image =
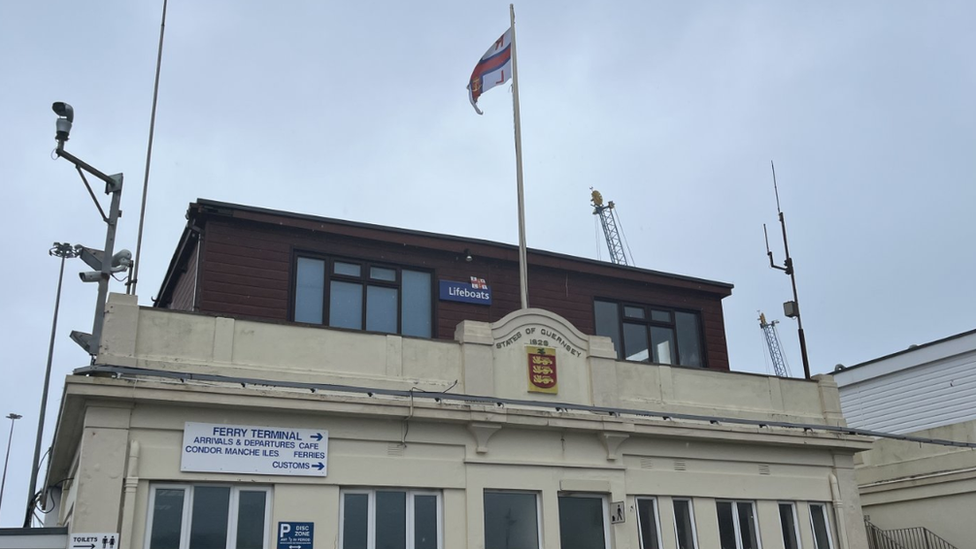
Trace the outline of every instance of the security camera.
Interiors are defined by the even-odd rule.
[[[102,273],[98,271],[91,271],[87,272],[80,272],[79,276],[82,282],[90,283],[95,282],[99,282],[101,279]]]
[[[126,249],[124,249],[113,255],[111,263],[113,273],[123,271],[132,265],[132,252]]]
[[[67,141],[71,129],[74,115],[72,106],[63,102],[56,102],[52,104],[52,109],[59,117],[56,122],[56,139],[59,141]]]

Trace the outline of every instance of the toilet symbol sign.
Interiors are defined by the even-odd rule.
[[[313,545],[313,531],[314,523],[310,522],[278,522],[278,540],[277,549],[312,549]]]
[[[72,533],[70,537],[70,542],[67,549],[116,549],[119,545],[118,541],[119,533]]]

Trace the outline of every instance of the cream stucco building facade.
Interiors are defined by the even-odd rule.
[[[609,338],[585,335],[557,315],[538,309],[519,310],[494,323],[465,321],[457,326],[455,342],[247,320],[139,307],[135,296],[111,295],[97,360],[67,378],[47,482],[58,505],[49,520],[74,532],[117,532],[120,549],[412,547],[418,549],[546,547],[666,548],[783,547],[858,549],[867,547],[854,473],[854,454],[871,446],[868,439],[844,432],[837,387],[829,376],[809,381],[619,361]],[[545,347],[552,376],[546,392],[531,392],[533,353]]]

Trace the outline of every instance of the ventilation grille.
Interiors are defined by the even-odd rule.
[[[683,460],[675,460],[674,463],[674,470],[677,471],[686,471],[687,469],[687,465],[685,461]]]
[[[641,458],[640,461],[640,467],[643,469],[653,469],[653,460],[650,458]]]
[[[758,466],[759,474],[762,475],[770,475],[771,473],[770,466],[767,464],[759,464]]]
[[[389,443],[387,452],[389,456],[402,457],[404,453],[405,446],[399,443]]]

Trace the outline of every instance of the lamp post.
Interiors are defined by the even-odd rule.
[[[6,418],[11,420],[10,433],[8,439],[8,443],[3,471],[2,481],[0,481],[0,508],[2,508],[2,503],[3,493],[5,486],[5,482],[12,440],[12,436],[14,428],[14,423],[17,419],[21,419],[22,415],[11,413],[6,416]]]
[[[48,354],[41,401],[33,461],[31,463],[31,473],[28,491],[29,489],[24,527],[29,529],[35,495],[35,487],[39,468],[40,454],[51,371],[63,278],[65,259],[77,257],[81,252],[81,247],[65,243],[55,242],[49,251],[49,255],[61,258],[60,267]]]

